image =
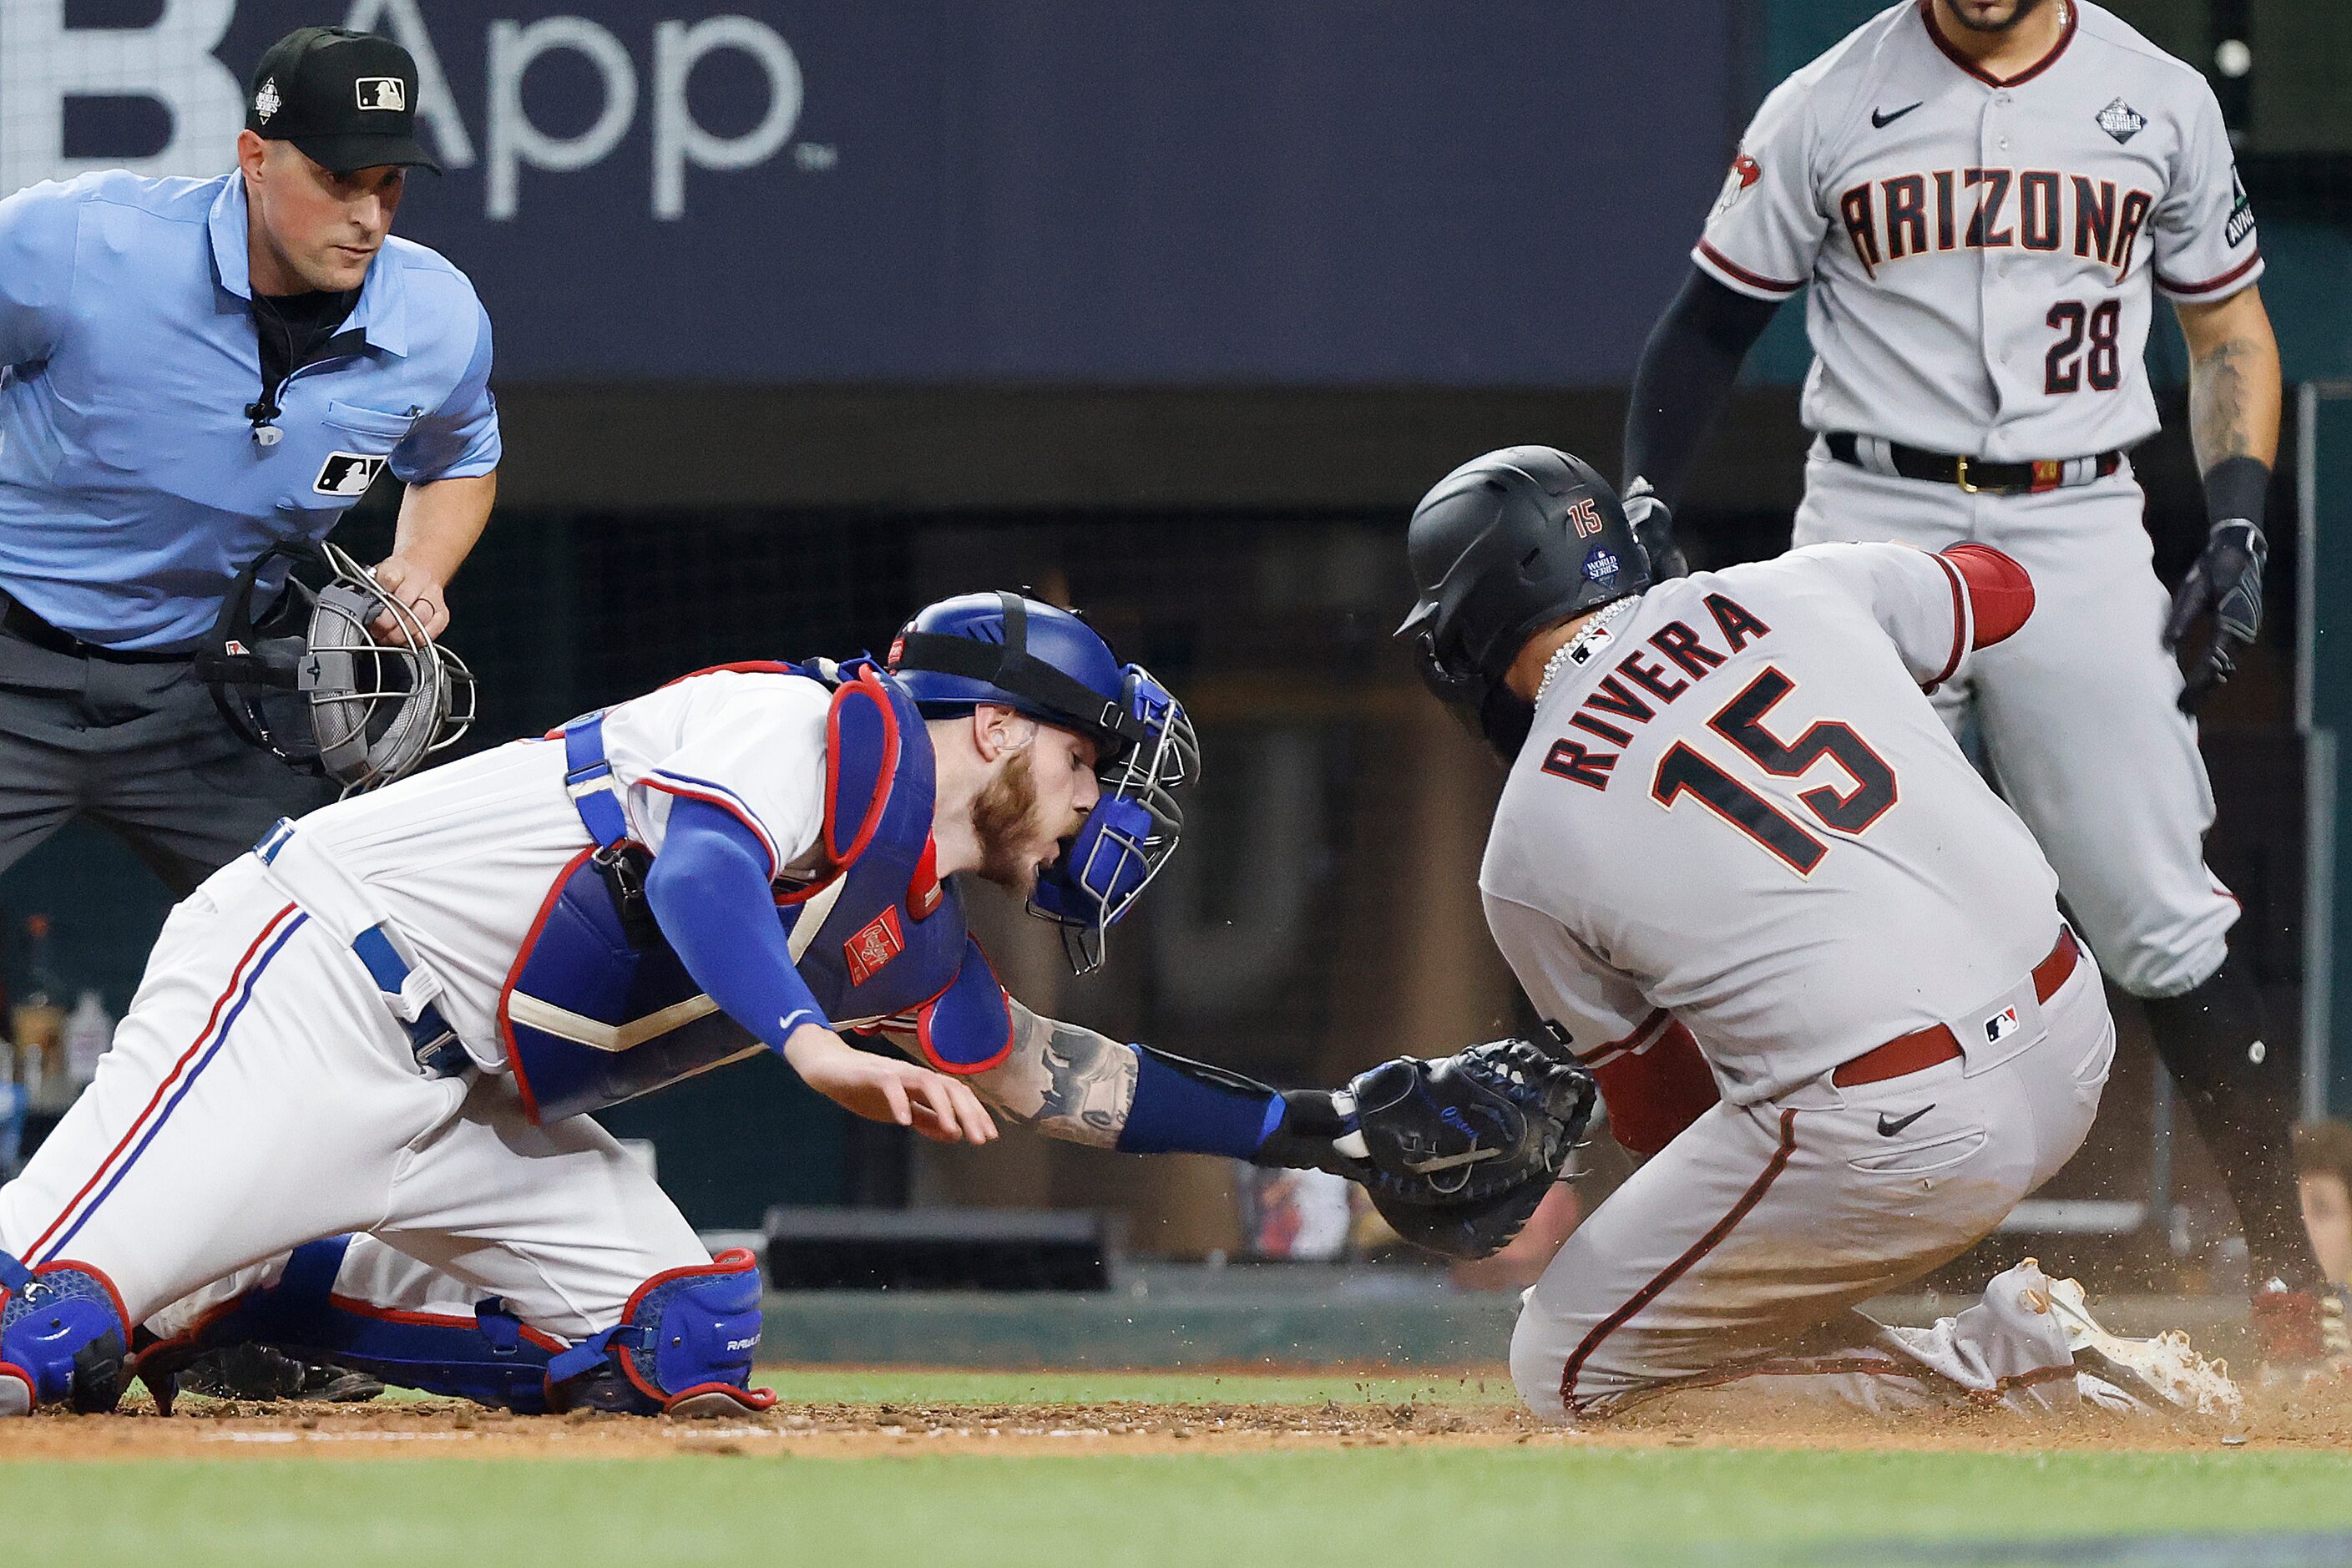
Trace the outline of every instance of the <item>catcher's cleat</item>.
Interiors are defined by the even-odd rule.
[[[2347,1330],[2346,1293],[2343,1288],[2326,1284],[2296,1289],[2275,1278],[2257,1287],[2251,1295],[2251,1314],[2265,1382],[2345,1374],[2352,1370],[2352,1330]]]
[[[2152,1409],[2235,1417],[2242,1413],[2242,1395],[2227,1373],[2226,1362],[2203,1356],[2191,1347],[2186,1334],[2175,1330],[2150,1339],[2135,1339],[2109,1333],[2088,1312],[2082,1286],[2071,1278],[2050,1280],[2047,1292],[2033,1292],[2032,1305],[2056,1317],[2077,1371]]]
[[[386,1384],[362,1371],[292,1357],[266,1345],[248,1342],[231,1344],[206,1352],[177,1371],[174,1390],[223,1399],[268,1402],[287,1399],[336,1403],[362,1403],[383,1394]],[[158,1404],[168,1411],[169,1400],[158,1393]]]

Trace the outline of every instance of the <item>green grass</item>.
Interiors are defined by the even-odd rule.
[[[1227,1457],[1015,1458],[919,1457],[846,1461],[756,1456],[628,1462],[287,1461],[31,1464],[0,1469],[0,1502],[16,1561],[155,1564],[329,1563],[340,1568],[428,1563],[887,1563],[1040,1565],[1349,1563],[1353,1568],[1453,1563],[2040,1562],[2039,1552],[1975,1555],[1963,1542],[2195,1531],[2352,1529],[2352,1460],[2303,1454],[1987,1456],[1706,1450],[1453,1450],[1390,1448]],[[2228,1562],[2217,1546],[2171,1561]]]
[[[1423,1568],[1447,1563],[2032,1563],[2066,1560],[2068,1539],[2202,1537],[2139,1554],[2100,1547],[2099,1563],[2352,1563],[2352,1455],[2263,1451],[2001,1454],[1709,1449],[1371,1447],[1235,1454],[1121,1455],[1113,1447],[1043,1458],[925,1453],[831,1459],[776,1439],[741,1441],[740,1454],[686,1454],[649,1460],[268,1458],[248,1450],[217,1460],[0,1464],[0,1511],[11,1562],[417,1568],[421,1564],[675,1564],[1073,1568],[1199,1564],[1213,1568],[1343,1563],[1349,1568]],[[870,1404],[1504,1402],[1500,1379],[1306,1377],[1135,1373],[776,1371],[764,1375],[788,1401]],[[2293,1548],[2284,1532],[2327,1533],[2334,1541]]]

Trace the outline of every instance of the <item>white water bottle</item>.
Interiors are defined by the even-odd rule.
[[[93,1080],[99,1061],[111,1046],[115,1022],[104,1006],[99,991],[87,989],[81,992],[77,1005],[64,1022],[62,1032],[68,1074],[73,1091],[77,1093]]]

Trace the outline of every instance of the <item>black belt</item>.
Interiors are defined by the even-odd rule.
[[[194,658],[193,650],[172,651],[115,648],[85,641],[55,626],[7,595],[0,595],[0,604],[5,604],[5,611],[0,611],[0,629],[31,645],[65,656],[125,664],[185,663]]]
[[[1908,479],[1956,485],[1966,492],[2007,495],[2044,492],[2111,476],[2120,468],[2125,454],[2117,449],[2075,459],[2049,459],[2017,462],[1996,462],[1931,452],[1887,441],[1885,449],[1895,475]],[[1874,472],[1879,469],[1860,456],[1858,436],[1849,432],[1828,432],[1823,438],[1832,458]]]

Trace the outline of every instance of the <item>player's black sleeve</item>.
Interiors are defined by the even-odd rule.
[[[1668,507],[1677,504],[1705,437],[1734,385],[1739,366],[1775,311],[1778,302],[1755,299],[1727,288],[1696,267],[1650,334],[1634,376],[1625,427],[1622,479],[1645,478]]]

